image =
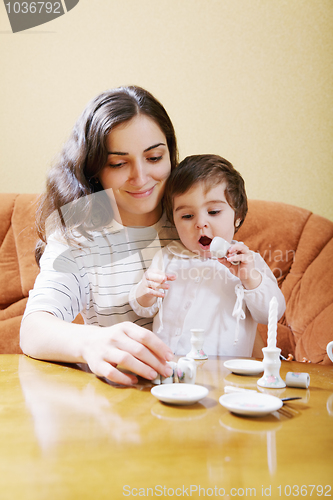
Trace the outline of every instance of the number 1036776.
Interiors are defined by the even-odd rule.
[[[292,497],[300,496],[307,497],[305,496],[322,497],[320,496],[327,497],[332,497],[332,489],[331,485],[284,485],[286,486],[279,485],[277,488],[280,497],[287,497],[291,496]]]

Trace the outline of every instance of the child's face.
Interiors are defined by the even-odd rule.
[[[173,212],[174,220],[180,239],[185,247],[195,253],[203,257],[210,257],[209,249],[212,239],[216,236],[222,237],[230,243],[234,235],[234,226],[235,212],[228,203],[224,193],[227,184],[222,183],[212,188],[206,193],[204,183],[198,183],[183,194],[174,197],[174,205]]]

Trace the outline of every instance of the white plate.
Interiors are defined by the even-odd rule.
[[[254,360],[239,359],[235,359],[224,362],[224,366],[229,369],[234,373],[239,374],[252,375],[259,374],[264,371],[263,362]]]
[[[161,401],[174,404],[181,405],[187,405],[192,404],[207,396],[208,392],[207,388],[199,385],[182,383],[174,383],[170,384],[164,384],[158,385],[152,388],[151,391],[152,394]]]
[[[282,407],[283,403],[279,398],[267,394],[239,392],[240,393],[234,393],[222,395],[219,399],[220,404],[232,412],[240,415],[255,416],[263,416],[273,412]]]

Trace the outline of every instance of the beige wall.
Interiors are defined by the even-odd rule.
[[[79,4],[67,14],[49,23],[21,33],[12,34],[3,2],[0,3],[1,117],[0,192],[40,192],[43,188],[46,171],[88,100],[104,89],[124,84],[138,84],[153,92],[164,104],[174,123],[179,141],[180,157],[197,153],[218,153],[230,160],[245,178],[249,197],[282,201],[304,207],[333,220],[333,172],[332,159],[333,141],[332,114],[333,92],[333,0],[80,0]]]

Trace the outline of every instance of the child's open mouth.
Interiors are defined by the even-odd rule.
[[[201,247],[205,250],[209,250],[209,247],[212,240],[212,238],[210,238],[207,236],[201,236],[200,240],[199,238],[199,243]]]

